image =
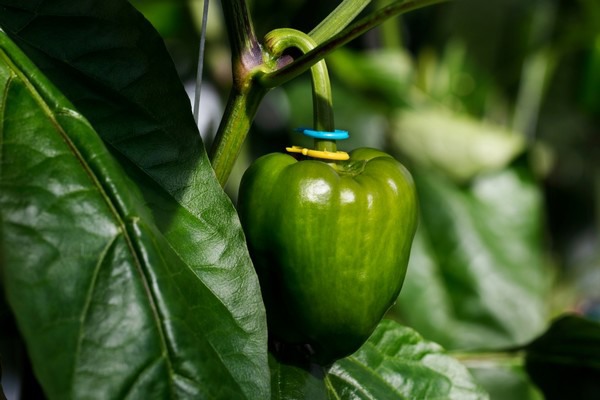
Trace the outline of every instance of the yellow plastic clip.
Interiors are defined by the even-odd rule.
[[[349,154],[345,152],[341,151],[332,152],[326,151],[320,151],[299,146],[293,146],[291,147],[286,147],[286,151],[293,153],[297,153],[313,158],[341,161],[349,159]]]

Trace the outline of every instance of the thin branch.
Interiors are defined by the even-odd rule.
[[[364,18],[319,45],[313,50],[300,57],[282,68],[273,72],[260,76],[259,79],[260,84],[269,88],[279,86],[303,73],[328,54],[340,47],[344,45],[390,18],[421,8],[431,5],[446,2],[449,0],[413,0],[411,1],[398,1],[388,6],[383,8]]]
[[[344,28],[350,24],[356,17],[372,0],[364,0],[360,1],[354,0],[344,0],[320,23],[308,34],[318,45],[327,39],[339,33]]]

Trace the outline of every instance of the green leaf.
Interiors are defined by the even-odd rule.
[[[236,352],[253,357],[256,362],[253,378],[256,382],[263,382],[263,388],[255,394],[259,396],[268,387],[268,366],[266,348],[266,322],[257,278],[252,267],[239,221],[232,205],[215,178],[193,119],[190,104],[161,38],[144,18],[125,0],[93,0],[78,2],[24,0],[19,2],[0,0],[0,24],[90,122],[129,176],[137,183],[158,227],[171,247],[223,304],[222,318],[233,318],[239,325],[238,330],[244,339],[236,347]]]
[[[304,369],[297,366],[282,364],[271,358],[272,393],[275,399],[404,399],[487,399],[487,395],[475,383],[465,367],[444,352],[439,345],[425,340],[417,333],[390,320],[383,320],[367,342],[354,355],[338,361],[327,369],[314,366]]]
[[[36,375],[49,398],[268,398],[266,346],[263,312],[254,296],[247,305],[242,303],[247,297],[230,293],[255,283],[254,275],[240,273],[234,265],[224,265],[223,260],[234,257],[243,267],[244,261],[240,255],[222,257],[228,243],[222,237],[241,235],[225,223],[214,226],[189,216],[184,208],[173,209],[173,223],[164,236],[159,230],[142,194],[109,152],[92,127],[1,31],[0,34],[0,85],[3,95],[0,105],[0,194],[1,230],[0,246],[3,250],[2,279],[4,290],[28,349]],[[206,203],[215,205],[214,213],[226,218],[231,215],[223,200],[211,193]],[[189,223],[187,236],[180,232],[182,221]],[[173,246],[173,239],[180,239],[179,246]],[[157,133],[146,136],[150,143]],[[203,246],[215,246],[210,253]],[[201,208],[204,215],[212,209]],[[234,282],[220,286],[229,279]]]
[[[367,97],[365,103],[378,102],[383,102],[386,108],[406,105],[408,93],[413,80],[414,70],[412,59],[407,53],[399,51],[386,49],[382,50],[373,50],[367,53],[362,53],[341,49],[327,57],[328,66],[332,69],[334,78],[339,79],[353,91],[359,91],[363,93],[362,100]]]
[[[257,280],[249,258],[240,224],[233,206],[215,178],[193,119],[190,104],[161,38],[147,21],[125,0],[91,0],[77,3],[58,1],[1,1],[0,25],[89,121],[127,172],[140,186],[160,229],[170,244],[223,301],[235,317],[253,324],[252,330],[265,328],[261,324],[264,317]],[[264,377],[268,375],[266,351],[264,357]]]
[[[475,119],[465,114],[456,113],[444,108],[423,107],[412,110],[404,110],[397,113],[394,122],[392,138],[394,146],[416,163],[419,167],[441,171],[459,182],[467,181],[479,174],[504,168],[525,149],[525,141],[523,136],[504,127]]]
[[[596,397],[600,391],[600,323],[582,318],[574,315],[564,315],[556,320],[544,334],[529,344],[526,348],[526,368],[532,379],[542,390],[547,399],[591,399]]]
[[[459,186],[441,174],[421,172],[414,174],[421,207],[421,222],[413,246],[406,279],[395,310],[405,322],[427,337],[450,349],[496,349],[526,343],[545,329],[546,321],[545,301],[552,277],[543,259],[542,200],[541,193],[526,168],[515,166],[508,169],[480,177],[467,186]]]

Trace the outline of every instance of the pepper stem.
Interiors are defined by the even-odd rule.
[[[321,60],[311,67],[312,90],[313,104],[313,118],[314,130],[332,132],[335,126],[334,122],[331,87],[327,68],[325,60]],[[272,30],[265,37],[265,44],[274,57],[278,57],[282,55],[285,50],[293,47],[305,54],[313,49],[317,46],[316,42],[308,35],[298,30],[287,28]],[[335,140],[331,140],[315,139],[314,144],[316,150],[323,151],[335,152],[337,149]]]

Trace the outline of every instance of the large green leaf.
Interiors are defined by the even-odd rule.
[[[4,290],[25,340],[37,376],[49,398],[268,398],[268,376],[264,322],[260,301],[248,296],[246,286],[255,287],[254,275],[241,273],[234,264],[224,262],[235,258],[244,267],[243,252],[228,250],[227,237],[238,235],[225,201],[210,193],[205,201],[216,208],[201,208],[192,214],[182,207],[170,209],[174,223],[165,230],[166,223],[161,221],[166,237],[159,230],[143,196],[108,151],[91,126],[4,34],[0,32],[0,85],[3,95],[0,105],[0,208],[2,224],[0,246],[3,250],[2,279]],[[214,213],[227,221],[214,226],[199,217]],[[165,192],[157,192],[165,198],[163,204],[173,206]],[[158,157],[157,151],[148,151],[146,157]],[[174,174],[173,180],[184,179],[180,174]],[[183,186],[185,182],[176,182],[172,187]],[[152,144],[155,134],[146,136]],[[173,239],[179,239],[178,247],[173,245]],[[185,222],[189,232],[182,231]],[[135,148],[136,139],[129,142]]]
[[[159,227],[169,243],[221,300],[232,315],[250,331],[262,331],[265,337],[264,313],[257,280],[249,258],[237,214],[215,178],[190,111],[190,104],[161,38],[147,21],[126,0],[89,0],[74,3],[70,1],[28,0],[18,1],[0,0],[0,25],[90,122],[131,177],[138,183]],[[269,377],[265,351],[263,377]]]
[[[406,322],[427,337],[451,349],[487,349],[518,345],[528,342],[545,328],[546,318],[545,298],[548,292],[551,274],[544,262],[542,251],[542,220],[543,214],[541,193],[525,167],[515,167],[482,176],[465,186],[459,186],[441,174],[420,172],[414,174],[421,206],[421,222],[414,243],[406,279],[395,309]]]
[[[338,361],[326,369],[313,365],[307,368],[279,363],[274,357],[270,358],[273,399],[373,399],[458,399],[462,400],[475,399],[486,399],[487,395],[476,384],[465,367],[444,352],[440,346],[424,339],[412,329],[401,326],[390,320],[383,320],[367,342],[353,355]]]

